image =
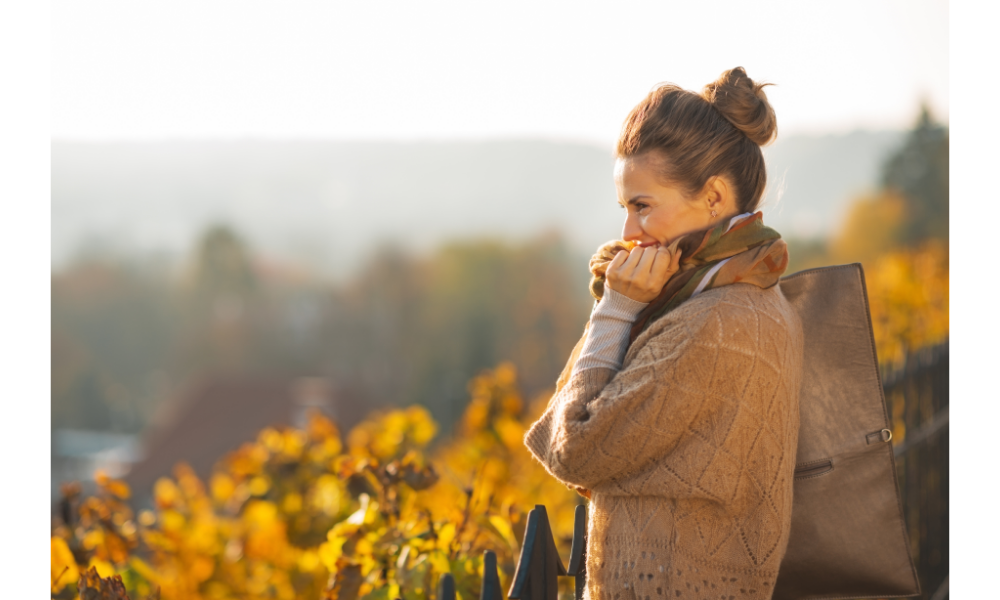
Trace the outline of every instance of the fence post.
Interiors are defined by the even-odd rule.
[[[497,562],[496,555],[493,551],[487,550],[484,553],[484,568],[480,598],[480,600],[502,600],[500,584],[497,569]]]
[[[575,600],[582,600],[586,581],[586,556],[587,534],[587,511],[586,506],[581,504],[577,506],[575,510],[574,529],[569,567],[566,574],[575,578]]]
[[[514,600],[558,600],[558,576],[568,574],[558,555],[552,535],[546,510],[543,505],[537,505],[529,513],[519,560],[516,568],[512,585],[508,597]]]
[[[437,600],[456,600],[455,585],[453,576],[449,573],[446,573],[441,576],[438,583]]]
[[[949,341],[908,354],[903,366],[886,371],[882,378],[887,407],[895,425],[905,425],[905,434],[894,440],[893,447],[911,550],[923,592],[920,598],[924,599],[947,596],[949,559],[948,533],[949,529],[948,501],[949,469]]]

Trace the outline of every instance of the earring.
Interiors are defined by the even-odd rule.
[[[711,217],[713,218],[717,217],[717,211],[713,209],[711,212]]]

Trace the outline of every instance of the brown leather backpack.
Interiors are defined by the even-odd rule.
[[[780,288],[801,318],[805,342],[800,407],[800,425],[793,497],[792,524],[788,548],[778,574],[773,599],[784,600],[906,597],[920,594],[920,586],[910,553],[897,480],[890,429],[876,355],[863,272],[860,263],[808,270],[781,279]]]

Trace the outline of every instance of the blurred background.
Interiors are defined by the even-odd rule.
[[[823,5],[795,2],[686,4],[645,2],[473,5],[456,2],[345,4],[52,2],[51,332],[52,498],[66,480],[92,480],[96,468],[146,491],[180,459],[204,477],[218,458],[272,423],[302,424],[307,408],[321,408],[348,429],[377,408],[421,404],[449,435],[467,405],[471,378],[509,360],[526,398],[550,390],[589,313],[587,258],[600,243],[619,236],[622,218],[614,195],[612,149],[623,117],[657,82],[670,81],[696,91],[730,67],[743,66],[753,79],[777,84],[766,89],[778,116],[779,136],[765,151],[769,178],[763,216],[790,244],[790,270],[861,261],[866,271],[883,376],[898,382],[919,360],[948,369],[948,4],[943,1],[849,1]],[[933,420],[948,397],[926,400],[928,408],[899,392],[889,399],[897,442]],[[946,498],[947,472],[931,492]]]

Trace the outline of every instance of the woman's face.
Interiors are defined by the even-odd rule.
[[[617,190],[618,202],[627,212],[622,234],[622,240],[637,242],[640,246],[667,245],[684,234],[705,229],[729,215],[734,204],[731,200],[728,185],[720,178],[713,178],[703,192],[691,198],[678,187],[664,183],[657,174],[660,158],[654,155],[645,154],[617,160],[614,177]],[[716,210],[717,216],[712,218],[711,211]]]

